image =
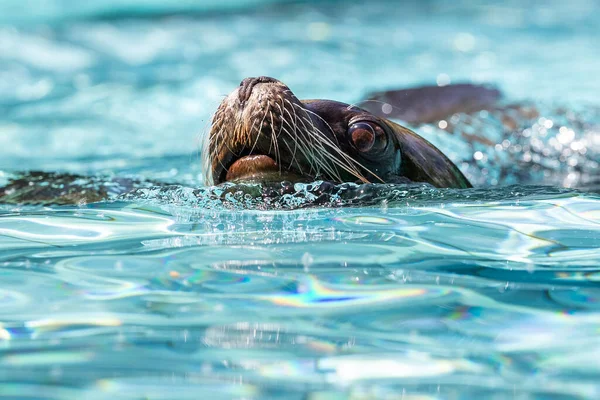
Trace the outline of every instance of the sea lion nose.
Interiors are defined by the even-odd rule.
[[[260,83],[272,83],[279,82],[274,78],[263,76],[258,77],[250,77],[245,79],[241,81],[240,86],[238,93],[238,97],[241,103],[245,103],[251,95],[252,90],[254,86]]]

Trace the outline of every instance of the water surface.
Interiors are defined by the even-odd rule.
[[[552,164],[569,147],[588,163],[597,163],[599,114],[592,108],[599,89],[597,6],[592,1],[491,3],[430,1],[402,4],[392,2],[301,4],[245,8],[259,1],[198,5],[155,2],[89,3],[55,1],[31,2],[35,13],[22,12],[20,2],[6,1],[0,35],[0,185],[17,170],[36,169],[142,177],[179,184],[165,189],[149,189],[105,202],[72,206],[0,206],[0,396],[9,399],[199,399],[360,399],[373,398],[480,399],[595,399],[600,397],[600,290],[600,197],[592,192],[560,188],[570,174]],[[474,169],[460,165],[481,187],[462,191],[382,186],[330,194],[320,204],[305,186],[272,203],[240,194],[220,197],[203,186],[197,145],[219,100],[245,76],[270,75],[284,80],[301,98],[320,97],[356,103],[369,91],[448,80],[496,83],[510,102],[529,99],[543,106],[545,121],[535,121],[547,159],[556,174],[545,177],[555,186],[530,186],[497,174],[511,159]],[[430,126],[419,128],[457,162],[479,150]],[[582,118],[567,121],[552,112],[558,106],[577,111]],[[485,133],[498,141],[497,131],[482,117]],[[570,146],[585,139],[589,154]],[[568,125],[568,142],[561,142],[560,127]]]

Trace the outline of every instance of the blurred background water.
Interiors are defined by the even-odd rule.
[[[600,200],[596,194],[550,188],[509,187],[467,191],[457,196],[444,191],[402,194],[368,207],[270,211],[186,201],[186,196],[169,198],[148,196],[72,207],[0,207],[0,395],[5,398],[242,399],[446,398],[593,399],[600,397],[599,341]],[[300,98],[327,98],[356,103],[371,91],[442,82],[481,82],[497,84],[508,101],[530,100],[538,104],[565,107],[588,115],[587,124],[575,125],[574,136],[587,132],[597,138],[598,115],[585,112],[600,103],[599,4],[595,1],[369,1],[147,1],[3,0],[0,4],[0,183],[15,171],[32,169],[139,176],[202,186],[198,147],[218,102],[246,76],[269,75],[285,81]],[[439,139],[440,147],[456,159],[461,143]],[[420,132],[436,138],[435,126]]]

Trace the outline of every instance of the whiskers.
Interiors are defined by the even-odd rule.
[[[214,180],[212,172],[212,162],[216,157],[218,152],[218,148],[217,144],[223,134],[222,130],[215,131],[215,126],[222,126],[219,110],[217,110],[211,121],[211,129],[203,135],[202,144],[201,142],[200,150],[202,162],[202,172],[205,185],[210,186],[214,184]]]
[[[281,95],[276,99],[265,100],[259,113],[253,113],[257,116],[250,121],[234,120],[235,116],[229,114],[227,109],[220,107],[213,117],[211,131],[205,136],[202,151],[204,177],[207,185],[215,184],[213,167],[217,165],[226,170],[223,158],[225,148],[233,157],[241,155],[235,153],[234,149],[245,149],[243,154],[261,154],[260,151],[266,151],[266,155],[271,156],[279,167],[279,173],[289,170],[311,179],[322,179],[342,182],[346,180],[343,176],[351,176],[364,183],[369,183],[368,175],[382,182],[384,181],[356,159],[342,150],[330,125],[319,115],[307,109],[292,96]]]
[[[366,171],[381,182],[385,182],[360,162],[346,153],[314,124],[313,120],[308,117],[302,119],[301,122],[306,131],[309,135],[312,146],[317,145],[319,150],[318,153],[323,167],[327,167],[327,170],[334,174],[338,181],[343,181],[339,175],[339,169],[342,169],[359,180],[364,183],[371,183],[364,175],[362,171]],[[297,104],[293,104],[294,107],[298,108],[320,120],[327,128],[331,133],[333,138],[335,138],[334,132],[330,125],[319,115]]]

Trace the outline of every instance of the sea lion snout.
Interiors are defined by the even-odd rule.
[[[252,90],[257,84],[264,83],[281,83],[277,79],[265,76],[258,77],[252,77],[246,78],[241,81],[240,86],[237,92],[238,99],[243,105],[248,100],[252,92]]]
[[[323,128],[322,123],[313,120],[293,93],[285,84],[273,78],[261,76],[243,79],[239,86],[228,95],[219,106],[212,120],[212,126],[203,152],[205,171],[205,181],[210,185],[232,180],[274,180],[296,179],[305,175],[304,181],[314,180],[314,171],[310,172],[310,159],[302,154],[302,131],[316,127]]]

